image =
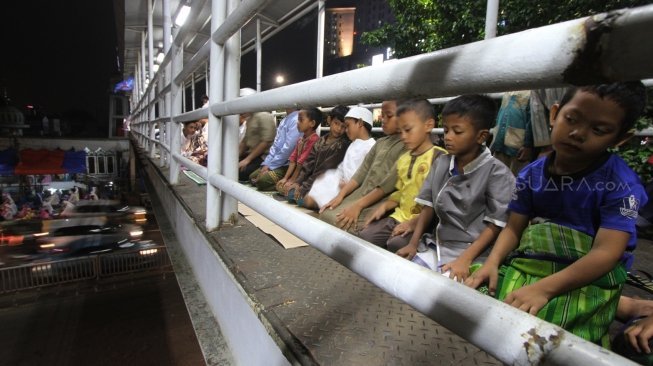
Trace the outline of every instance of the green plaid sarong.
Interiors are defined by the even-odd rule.
[[[258,179],[259,180],[254,181],[254,177],[258,177],[261,168],[255,170],[249,177],[251,183],[260,191],[276,191],[276,183],[282,179],[285,175],[288,168],[288,166],[284,166],[273,170],[270,170]]]
[[[567,227],[551,223],[533,224],[524,231],[518,249],[510,255],[500,270],[497,298],[502,301],[511,292],[524,286],[532,284],[545,277],[560,271],[590,251],[593,241],[593,237]],[[589,285],[558,296],[550,300],[537,314],[539,318],[560,326],[578,336],[607,348],[610,346],[608,329],[615,316],[620,294],[627,275],[623,266],[620,262],[615,268]]]

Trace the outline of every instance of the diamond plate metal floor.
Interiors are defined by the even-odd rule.
[[[311,247],[285,249],[277,242],[241,217],[238,224],[209,234],[216,250],[249,294],[275,333],[275,337],[281,340],[301,364],[347,365],[495,365],[500,363],[487,354],[405,304],[385,293],[369,282]],[[179,184],[173,188],[197,220],[204,220],[204,189],[182,175]]]

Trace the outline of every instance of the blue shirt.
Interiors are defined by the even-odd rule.
[[[270,170],[274,170],[284,166],[289,165],[289,158],[299,139],[300,133],[297,128],[298,116],[299,111],[293,111],[284,118],[280,123],[277,129],[277,133],[273,143],[269,150],[269,153],[261,165],[268,166]]]
[[[627,268],[632,264],[632,252],[636,245],[636,226],[637,212],[640,206],[645,204],[648,200],[643,186],[637,174],[632,171],[621,158],[612,154],[608,154],[584,171],[572,176],[557,176],[549,173],[548,169],[555,157],[555,152],[550,155],[539,159],[525,167],[518,175],[512,200],[509,206],[510,211],[525,215],[531,218],[540,218],[584,233],[594,238],[599,228],[618,230],[631,234],[627,246],[627,250],[622,259]]]

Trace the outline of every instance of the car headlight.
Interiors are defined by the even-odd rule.
[[[142,236],[143,232],[142,230],[133,230],[129,232],[129,233],[131,237],[138,237]]]
[[[31,271],[34,272],[41,272],[50,271],[52,268],[50,264],[46,264],[44,265],[38,265],[31,268]]]
[[[152,249],[147,249],[139,251],[139,254],[143,256],[147,256],[156,254],[158,251],[158,249],[154,248]]]
[[[42,244],[41,243],[40,248],[44,249],[48,249],[56,247],[54,243],[45,243],[47,244]]]

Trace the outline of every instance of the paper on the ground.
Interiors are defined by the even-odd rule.
[[[239,202],[238,205],[238,210],[246,219],[266,233],[273,236],[278,241],[282,244],[283,247],[287,249],[299,247],[308,246],[308,244],[261,215],[247,206]]]
[[[196,184],[201,185],[206,185],[206,180],[205,180],[200,176],[193,172],[189,170],[182,170],[182,171],[188,178],[196,183]]]

